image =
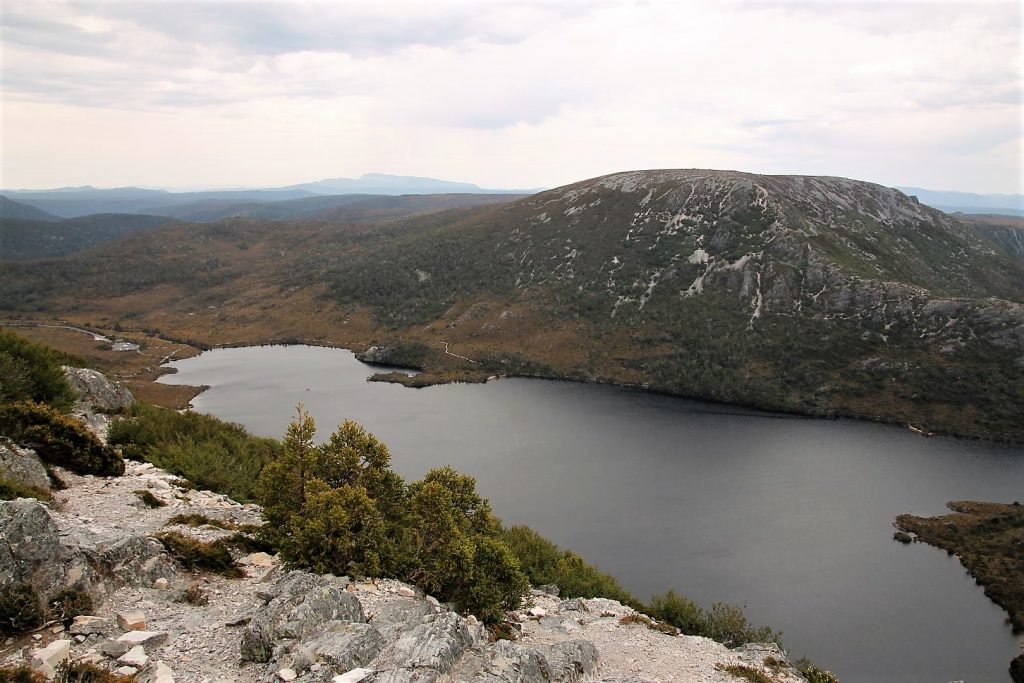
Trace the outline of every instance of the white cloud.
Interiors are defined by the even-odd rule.
[[[1011,3],[653,2],[627,3],[539,2],[351,3],[64,3],[8,2],[3,7],[3,186],[280,184],[374,171],[431,175],[498,187],[555,185],[618,170],[657,167],[728,167],[761,172],[830,173],[895,184],[990,192],[1021,191],[1021,114],[1020,7]]]

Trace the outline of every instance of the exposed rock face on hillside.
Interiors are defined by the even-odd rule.
[[[192,683],[234,682],[383,683],[536,683],[586,681],[692,681],[726,683],[735,679],[720,667],[741,663],[764,671],[775,683],[794,683],[804,679],[783,664],[784,652],[769,646],[731,650],[704,638],[668,635],[622,620],[636,612],[611,600],[563,600],[539,591],[507,623],[518,640],[491,642],[486,629],[471,616],[463,616],[407,584],[389,580],[369,581],[286,570],[274,555],[234,552],[242,578],[190,573],[175,562],[152,535],[169,529],[206,542],[232,535],[231,528],[260,521],[262,511],[255,505],[241,505],[218,494],[182,488],[175,477],[146,463],[128,463],[124,476],[107,479],[59,471],[68,488],[55,494],[51,505],[24,498],[0,503],[0,588],[29,582],[47,599],[63,588],[75,587],[88,591],[96,600],[95,614],[77,617],[70,626],[47,626],[29,638],[9,639],[0,646],[0,665],[29,662],[48,675],[65,660],[87,660],[122,673],[139,673],[138,681]],[[221,526],[168,524],[173,515],[200,513]],[[135,492],[143,489],[165,505],[145,506]]]
[[[1008,253],[969,227],[890,188],[841,178],[757,175],[733,172],[681,170],[623,173],[558,188],[428,234],[408,236],[359,258],[334,264],[336,294],[342,302],[374,305],[382,320],[410,324],[410,333],[441,317],[427,332],[480,349],[488,340],[529,357],[548,364],[550,375],[632,382],[676,393],[814,414],[851,415],[922,424],[934,429],[999,438],[1024,439],[1018,416],[1024,408],[1024,272]],[[385,262],[393,274],[383,286],[370,268]],[[541,336],[553,319],[565,323],[555,340]],[[539,315],[543,321],[527,329],[524,322]]]
[[[65,376],[78,397],[73,414],[86,422],[102,441],[106,441],[107,430],[111,419],[110,415],[120,412],[130,407],[134,399],[130,391],[112,382],[100,372],[86,368],[76,368],[64,366]]]

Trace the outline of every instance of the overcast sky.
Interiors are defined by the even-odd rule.
[[[1022,137],[1021,6],[1016,2],[679,2],[433,2],[191,2],[2,0],[2,187],[108,186],[272,186],[373,172],[428,176],[502,188],[551,187],[615,171],[648,168],[729,168],[756,172],[841,175],[883,183],[975,192],[1021,192]]]

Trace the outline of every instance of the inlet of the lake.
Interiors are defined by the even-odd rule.
[[[892,541],[892,519],[899,514],[941,515],[946,501],[968,499],[1008,502],[1024,499],[1024,447],[940,437],[926,438],[897,427],[842,420],[802,419],[604,386],[521,379],[415,389],[364,381],[376,370],[357,361],[349,351],[303,346],[267,346],[216,350],[172,364],[179,372],[161,381],[212,387],[194,400],[195,409],[243,424],[256,434],[281,437],[300,401],[316,419],[323,439],[344,419],[356,420],[390,446],[394,470],[411,480],[444,463],[476,477],[479,489],[506,524],[526,524],[619,578],[624,586],[642,598],[672,588],[706,607],[717,601],[745,604],[750,619],[782,630],[786,648],[834,671],[844,683],[1004,682],[1019,645],[1005,622],[1005,613],[988,600],[954,557],[924,544],[905,546]]]

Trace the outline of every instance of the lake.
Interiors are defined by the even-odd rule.
[[[316,419],[322,440],[344,419],[356,420],[390,446],[395,470],[410,480],[446,463],[477,478],[479,489],[506,524],[524,523],[611,573],[640,598],[672,588],[708,608],[715,601],[745,604],[750,620],[782,630],[787,649],[835,672],[844,683],[1007,682],[1007,667],[1019,648],[1001,609],[991,603],[955,559],[923,543],[906,546],[892,541],[892,522],[897,514],[941,515],[946,500],[971,499],[1008,502],[1024,499],[1024,447],[940,437],[926,438],[897,427],[842,420],[804,419],[605,386],[522,379],[415,389],[364,380],[377,369],[358,362],[349,351],[304,346],[269,346],[216,350],[170,364],[179,372],[160,381],[212,387],[193,401],[196,410],[241,423],[259,435],[281,437],[300,401]]]

